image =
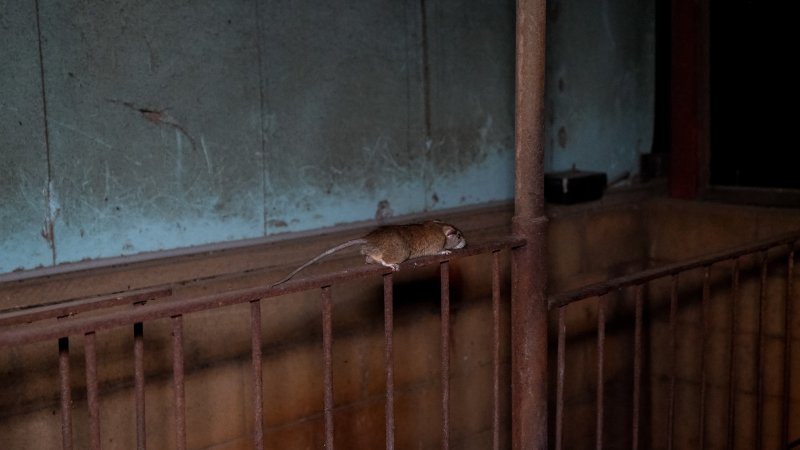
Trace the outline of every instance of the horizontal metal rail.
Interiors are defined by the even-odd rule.
[[[0,327],[27,323],[42,320],[72,316],[84,312],[92,311],[124,305],[134,304],[171,296],[173,289],[163,287],[116,293],[94,297],[69,300],[52,304],[27,307],[23,308],[0,311]]]
[[[572,303],[591,299],[596,306],[597,322],[596,415],[595,444],[597,448],[604,448],[606,402],[604,386],[606,382],[604,367],[606,358],[605,348],[608,294],[630,288],[633,294],[633,338],[632,385],[631,448],[636,449],[642,444],[641,430],[643,413],[642,401],[643,353],[643,290],[652,280],[670,279],[668,315],[665,319],[668,338],[662,355],[669,370],[665,392],[667,400],[662,411],[650,412],[663,417],[666,448],[671,449],[679,445],[675,443],[677,406],[684,405],[677,384],[679,361],[679,345],[678,314],[683,307],[680,302],[679,279],[685,272],[702,269],[703,275],[699,328],[700,342],[691,344],[699,346],[699,373],[698,430],[695,438],[699,448],[705,448],[707,401],[707,356],[710,337],[707,331],[711,298],[710,270],[717,263],[731,261],[731,282],[729,291],[729,331],[725,348],[720,349],[727,356],[727,398],[725,427],[727,448],[743,437],[737,418],[737,400],[743,391],[752,388],[756,395],[751,448],[763,448],[766,368],[771,364],[779,368],[783,376],[783,392],[780,417],[782,442],[787,444],[790,413],[789,391],[792,384],[791,361],[791,327],[794,301],[792,288],[795,248],[800,240],[800,232],[793,232],[775,238],[589,285],[552,296],[548,300],[549,307],[558,311],[557,346],[555,449],[559,450],[565,446],[564,424],[569,422],[564,414],[567,340],[566,311]],[[780,361],[766,361],[765,321],[767,297],[768,267],[771,263],[778,264],[786,258],[785,292],[783,301],[783,353]],[[755,345],[750,356],[743,358],[740,354],[747,349],[737,344],[741,334],[742,283],[742,257],[757,256],[750,276],[759,283],[759,291],[752,300],[756,313]],[[737,373],[742,360],[753,361],[754,385],[748,388]],[[771,258],[769,252],[777,249],[784,251]]]
[[[644,283],[657,279],[678,274],[690,270],[712,265],[727,260],[732,260],[747,255],[756,253],[784,245],[795,245],[800,239],[800,230],[771,239],[703,256],[696,258],[646,270],[605,281],[591,284],[572,290],[550,296],[548,300],[548,305],[550,309],[564,306],[573,302],[593,297],[601,296],[619,289]]]
[[[136,449],[146,449],[147,437],[145,408],[144,333],[146,324],[152,320],[169,319],[172,325],[171,337],[174,431],[174,444],[176,449],[186,449],[188,440],[184,323],[185,314],[250,302],[250,311],[253,447],[257,449],[264,448],[264,406],[262,362],[261,300],[301,291],[320,291],[323,329],[323,388],[324,444],[326,449],[334,449],[334,427],[333,330],[332,326],[333,298],[331,286],[336,283],[382,274],[384,289],[386,400],[386,449],[394,449],[395,443],[394,392],[392,343],[393,339],[393,271],[383,266],[360,266],[350,270],[295,280],[273,287],[266,286],[227,292],[186,299],[170,298],[172,289],[158,288],[69,301],[0,313],[0,348],[26,345],[35,342],[54,340],[58,341],[62,449],[73,449],[73,412],[70,370],[70,340],[82,337],[84,341],[88,416],[88,446],[93,449],[100,448],[102,442],[98,369],[97,332],[104,329],[132,327],[133,335],[134,395],[136,414]],[[493,383],[494,394],[492,408],[494,449],[499,447],[499,421],[500,413],[499,378],[500,332],[499,328],[500,276],[499,251],[516,248],[526,244],[523,239],[509,237],[496,241],[476,245],[444,255],[414,259],[401,265],[405,269],[438,264],[441,290],[441,368],[442,448],[449,448],[450,434],[450,283],[449,261],[480,254],[492,256],[492,300],[494,330]]]
[[[237,290],[187,299],[174,300],[168,299],[155,303],[140,305],[134,308],[120,309],[85,317],[65,317],[57,322],[43,326],[32,324],[22,325],[0,329],[0,348],[59,338],[66,336],[113,328],[125,325],[148,321],[284,295],[330,285],[339,282],[390,273],[392,269],[375,265],[364,265],[346,271],[293,280],[274,287],[264,286]],[[413,259],[402,264],[401,268],[409,269],[480,254],[489,254],[493,251],[508,248],[515,248],[526,244],[523,239],[509,237],[501,240],[480,244],[463,249],[454,251],[448,255],[424,257]],[[5,319],[7,315],[0,315],[0,321],[6,320],[6,323],[21,323],[16,311],[7,314],[12,318]],[[44,313],[31,309],[27,314],[41,321]],[[59,310],[57,315],[47,317],[58,317],[65,315],[63,310]],[[131,303],[130,297],[125,297],[125,302]],[[30,321],[26,318],[22,323]]]

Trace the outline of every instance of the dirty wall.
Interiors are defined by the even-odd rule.
[[[514,3],[469,0],[349,2],[230,1],[22,1],[0,0],[0,213],[0,273],[81,261],[250,239],[353,222],[509,199],[513,197]],[[649,151],[648,91],[652,73],[648,28],[653,19],[647,7],[583,8],[583,12],[553,1],[548,39],[554,43],[548,82],[549,129],[565,139],[548,139],[548,167],[558,169],[573,163],[588,169],[634,169],[636,152]],[[603,127],[602,133],[586,131],[586,127]]]

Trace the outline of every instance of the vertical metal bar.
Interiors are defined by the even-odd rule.
[[[500,446],[500,383],[499,379],[500,375],[500,272],[499,251],[494,251],[492,255],[492,305],[493,327],[493,412],[492,420],[493,440],[492,450],[499,450]]]
[[[791,328],[793,309],[793,295],[792,291],[793,287],[794,251],[794,242],[789,247],[789,251],[787,263],[787,271],[786,288],[784,310],[784,336],[783,385],[781,429],[782,437],[781,443],[785,443],[789,442],[789,429],[791,382],[791,362],[792,352],[791,348],[792,338],[792,326]]]
[[[519,0],[516,5],[515,170],[515,211],[512,226],[514,234],[526,240],[526,245],[513,250],[512,273],[511,323],[511,382],[512,450],[547,448],[547,356],[546,237],[547,219],[545,215],[544,186],[544,149],[543,140],[544,106],[546,2],[542,0]]]
[[[449,350],[450,328],[449,274],[449,263],[445,261],[440,264],[441,309],[441,337],[440,341],[441,349],[441,382],[442,396],[441,400],[442,416],[442,424],[441,447],[444,450],[449,449],[449,373],[450,357]]]
[[[385,415],[386,437],[386,450],[393,450],[395,442],[394,397],[393,349],[393,275],[390,273],[383,276],[384,300],[384,337],[386,389]]]
[[[97,373],[96,344],[96,336],[94,332],[89,332],[85,334],[85,341],[84,345],[86,372],[87,400],[89,415],[89,432],[90,448],[96,450],[100,449],[99,399]]]
[[[186,428],[185,405],[184,364],[183,331],[183,320],[181,315],[172,316],[172,342],[174,407],[176,434],[176,448],[179,450],[186,450]]]
[[[323,352],[324,368],[323,375],[324,381],[324,393],[323,397],[324,405],[324,419],[325,449],[332,450],[334,446],[333,400],[332,357],[332,295],[330,286],[324,286],[321,291],[322,307],[323,341]]]
[[[698,421],[699,425],[698,438],[699,448],[703,450],[705,439],[705,416],[707,375],[706,354],[706,347],[708,339],[708,335],[707,331],[708,327],[707,310],[710,297],[710,266],[706,266],[704,272],[702,297],[701,302],[701,337],[700,356],[701,374],[700,397],[699,414]]]
[[[635,287],[635,322],[634,355],[633,394],[632,440],[632,446],[633,450],[639,449],[639,433],[641,418],[641,382],[642,368],[643,346],[642,333],[643,291],[643,285],[640,284]]]
[[[145,408],[144,381],[145,383],[143,359],[144,346],[143,337],[143,322],[134,323],[133,332],[134,330],[134,377],[135,399],[136,421],[137,450],[142,450],[146,449],[146,431]]]
[[[607,297],[598,298],[597,323],[597,371],[596,412],[596,446],[597,450],[603,450],[604,403],[604,381],[605,341],[605,322]]]
[[[63,337],[58,339],[59,359],[59,370],[60,386],[61,408],[62,450],[70,450],[73,448],[72,443],[72,420],[71,411],[72,407],[69,358],[69,337]]]
[[[731,322],[729,342],[729,372],[728,413],[727,424],[728,430],[726,448],[733,448],[735,436],[736,397],[737,379],[735,370],[736,368],[736,361],[735,342],[738,332],[738,308],[739,286],[739,269],[740,261],[736,257],[732,271],[732,291],[731,314]]]
[[[517,228],[532,228],[537,236],[533,241],[526,239],[528,243],[523,247],[513,250],[512,263],[511,338],[511,414],[512,450],[531,450],[547,448],[547,304],[544,292],[546,272],[541,258],[546,254],[543,232],[546,228],[546,222],[538,221],[533,224],[527,224],[517,221]],[[521,232],[518,236],[526,235]]]
[[[760,288],[758,302],[758,314],[757,329],[758,343],[757,352],[755,360],[757,365],[757,377],[756,381],[757,385],[756,430],[756,444],[755,448],[762,449],[763,436],[763,390],[764,368],[764,353],[765,337],[763,332],[764,310],[764,299],[766,294],[767,274],[767,251],[763,251],[761,265]]]
[[[566,332],[565,315],[565,310],[566,306],[558,307],[558,326],[557,361],[557,381],[556,404],[556,435],[555,450],[561,450],[563,446],[563,417],[564,395],[565,359],[565,336]]]
[[[253,431],[254,448],[258,450],[263,450],[263,389],[261,335],[261,300],[250,301],[251,325],[251,354],[253,385],[253,408],[254,414],[253,419],[254,433]]]
[[[672,283],[670,301],[670,337],[671,359],[671,368],[669,394],[668,424],[667,433],[668,431],[667,448],[672,450],[674,441],[674,422],[675,400],[675,385],[677,366],[677,341],[676,337],[678,300],[678,274],[672,276]]]

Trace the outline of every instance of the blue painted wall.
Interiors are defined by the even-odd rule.
[[[317,2],[230,0],[105,1],[53,0],[26,1],[0,0],[0,168],[0,273],[71,262],[259,237],[374,218],[508,199],[513,197],[513,119],[514,3],[470,0],[353,2],[348,0]],[[652,116],[652,10],[631,1],[605,9],[585,0],[585,8],[552,2],[562,13],[551,25],[548,82],[548,168],[577,164],[580,168],[633,169],[636,153],[648,150]],[[556,145],[560,127],[567,129],[566,144]]]
[[[547,118],[545,126],[546,168],[552,171],[566,170],[574,165],[579,169],[606,172],[611,179],[627,171],[633,175],[638,171],[639,155],[651,152],[654,124],[655,74],[655,2],[632,0],[548,0],[547,89],[546,98]]]

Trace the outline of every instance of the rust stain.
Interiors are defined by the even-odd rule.
[[[561,148],[566,148],[567,144],[567,133],[566,128],[562,126],[559,130],[558,133],[558,143]]]
[[[40,232],[41,237],[46,240],[50,248],[53,255],[54,265],[55,263],[55,234],[54,229],[56,217],[60,214],[60,207],[51,214],[47,214],[45,218],[45,222]]]
[[[385,199],[379,202],[376,211],[375,218],[378,223],[383,223],[386,219],[391,218],[394,214],[394,212],[390,205],[390,202]]]
[[[272,219],[274,220],[269,220],[267,223],[268,226],[275,227],[287,227],[288,225],[287,221]]]
[[[107,99],[108,102],[124,106],[138,113],[147,121],[156,125],[164,126],[172,128],[180,133],[189,140],[193,150],[197,151],[197,146],[196,141],[192,135],[187,131],[185,127],[171,117],[167,112],[168,108],[158,109],[142,107],[138,106],[131,102],[124,101],[113,99]]]
[[[54,225],[53,221],[48,218],[45,223],[40,233],[43,238],[51,245],[54,241]]]

